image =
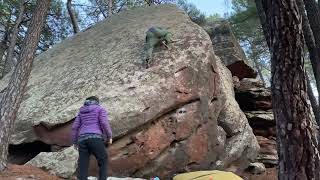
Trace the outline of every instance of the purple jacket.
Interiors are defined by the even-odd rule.
[[[72,132],[72,140],[74,144],[77,144],[78,136],[83,134],[90,133],[100,134],[107,137],[108,139],[112,138],[112,133],[106,110],[101,106],[99,105],[89,105],[87,106],[85,105],[80,108],[80,111],[77,116],[74,122],[73,121]]]

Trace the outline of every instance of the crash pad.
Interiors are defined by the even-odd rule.
[[[173,180],[243,180],[243,179],[231,172],[220,171],[216,170],[211,170],[213,171],[200,171],[185,173],[174,176]]]

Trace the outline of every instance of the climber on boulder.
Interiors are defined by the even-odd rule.
[[[171,39],[171,33],[167,30],[161,27],[155,26],[150,28],[149,28],[147,32],[146,33],[146,44],[145,48],[146,52],[146,57],[147,69],[150,65],[150,62],[152,58],[153,49],[158,46],[163,46],[168,49],[169,49],[168,44],[171,43],[176,42],[176,41]]]
[[[99,180],[105,180],[107,177],[107,160],[108,156],[105,147],[105,141],[112,145],[112,133],[109,121],[107,115],[107,111],[103,107],[99,105],[99,100],[96,96],[91,96],[86,99],[77,116],[73,124],[72,129],[72,140],[75,148],[79,150],[78,177],[79,180],[87,180],[88,174],[89,159],[91,154],[93,154],[97,160],[99,168]]]

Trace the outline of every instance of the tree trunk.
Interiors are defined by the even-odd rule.
[[[72,7],[72,3],[71,5],[72,0],[67,0],[67,7],[68,13],[70,17],[74,33],[75,34],[79,32],[80,31],[79,28],[77,21],[77,19],[74,13],[73,12]]]
[[[303,29],[307,47],[308,47],[311,62],[314,74],[316,80],[316,84],[318,92],[320,95],[320,32],[320,12],[318,8],[317,3],[313,0],[304,0],[305,3],[303,4],[302,0],[297,0],[297,4],[298,4],[300,13],[303,11],[302,15],[303,19]],[[305,9],[307,12],[307,17],[306,17],[305,13]],[[319,95],[318,101],[318,104],[320,101],[320,97]]]
[[[320,115],[319,106],[317,102],[317,100],[313,93],[311,84],[310,79],[307,74],[306,72],[307,84],[307,91],[308,95],[312,108],[316,121],[319,126],[320,122]]]
[[[14,51],[15,48],[20,26],[22,21],[26,5],[25,3],[20,4],[19,13],[17,16],[14,27],[13,27],[9,42],[10,42],[9,45],[7,52],[5,63],[5,68],[2,74],[2,76],[4,76],[9,72],[15,67],[14,56],[15,52]]]
[[[318,149],[317,133],[316,126],[312,119],[307,97],[306,76],[304,70],[303,48],[304,42],[302,28],[302,20],[295,0],[263,0],[263,11],[266,15],[270,30],[269,33],[270,51],[272,56],[271,61],[272,78],[271,82],[273,110],[277,127],[277,142],[279,161],[279,169],[278,174],[279,180],[319,180],[320,176],[320,170],[319,163],[320,159]]]
[[[305,38],[305,42],[307,46],[309,52],[310,60],[316,82],[316,85],[317,89],[319,95],[320,93],[320,58],[319,53],[317,50],[315,41],[313,33],[310,27],[309,21],[305,12],[305,8],[303,0],[296,0],[299,10],[299,11],[302,17],[302,23],[303,33]],[[309,98],[311,102],[311,103],[315,116],[318,125],[320,125],[320,116],[319,111],[320,113],[319,105],[318,107],[319,101],[315,99],[313,98],[315,98],[313,94],[312,89],[310,91],[308,87],[308,90]],[[309,78],[307,78],[308,82],[308,86],[309,86],[310,82],[309,83]]]
[[[268,47],[270,47],[270,41],[269,43],[270,38],[269,29],[270,26],[268,24],[266,15],[264,11],[262,1],[264,0],[255,0],[257,10],[259,17],[262,27],[263,32],[265,36],[265,37]]]
[[[319,35],[320,29],[320,12],[318,8],[317,3],[315,0],[304,0],[305,7],[309,21],[311,28],[314,33],[313,35],[314,35],[315,40],[317,47],[320,47],[320,33]]]
[[[50,4],[50,0],[37,0],[36,7],[32,16],[32,19],[25,38],[19,58],[19,61],[11,77],[7,88],[1,100],[0,105],[0,165],[0,171],[3,171],[6,167],[6,163],[8,152],[8,147],[10,140],[10,132],[11,128],[14,123],[21,102],[23,97],[30,74],[32,67],[34,57],[38,44],[40,37],[41,32],[43,27]]]
[[[108,3],[108,16],[110,17],[112,14],[113,3],[112,0],[109,0]]]

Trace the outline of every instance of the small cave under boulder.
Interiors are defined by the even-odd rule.
[[[61,150],[72,145],[71,140],[71,130],[72,122],[75,120],[73,119],[65,123],[60,124],[50,127],[42,123],[39,124],[33,127],[33,132],[37,138],[37,140],[33,142],[26,142],[18,145],[14,144],[9,144],[9,154],[8,159],[9,163],[15,164],[22,165],[26,163],[35,157],[42,152],[56,152]]]
[[[27,143],[16,145],[9,145],[9,151],[8,162],[14,164],[22,165],[24,164],[42,152],[51,152],[52,150],[52,146],[47,144],[40,141],[36,141],[31,143]]]

